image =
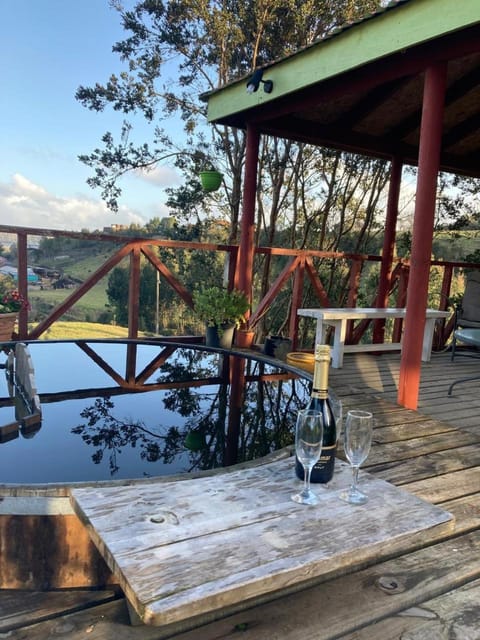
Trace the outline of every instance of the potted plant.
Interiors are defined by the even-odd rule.
[[[255,338],[255,329],[247,324],[249,323],[244,323],[236,329],[235,334],[235,345],[240,348],[251,348]]]
[[[0,281],[0,341],[7,341],[11,340],[18,314],[20,310],[29,308],[28,302],[21,296],[18,290],[10,288],[4,277]]]
[[[194,310],[199,319],[206,323],[207,330],[206,345],[211,346],[230,348],[232,343],[234,330],[245,321],[245,315],[249,308],[249,301],[244,293],[236,289],[230,290],[216,286],[209,286],[195,290],[193,294]]]
[[[202,186],[203,189],[208,192],[212,192],[218,190],[222,182],[223,174],[217,170],[213,167],[210,167],[200,171],[199,175]]]

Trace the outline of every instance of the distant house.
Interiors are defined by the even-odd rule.
[[[5,265],[0,266],[0,274],[4,275],[9,276],[16,282],[18,281],[18,272],[17,268],[13,267],[10,265],[5,264]],[[34,272],[31,268],[27,268],[27,279],[28,283],[32,284],[37,283],[39,279],[38,275],[34,273]]]

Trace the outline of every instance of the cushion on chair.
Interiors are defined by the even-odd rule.
[[[461,306],[461,310],[458,319],[458,325],[462,326],[479,327],[480,329],[480,271],[472,271],[467,274],[467,281]]]
[[[454,332],[456,340],[475,347],[480,347],[480,329],[470,328],[463,329],[458,329]]]

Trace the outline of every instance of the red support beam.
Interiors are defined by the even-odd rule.
[[[419,158],[415,211],[413,228],[411,261],[404,335],[401,360],[398,399],[399,404],[411,409],[417,409],[420,379],[422,346],[428,290],[436,198],[437,180],[440,160],[447,67],[447,63],[437,63],[426,70],[420,135]]]
[[[17,274],[18,290],[21,296],[26,300],[28,300],[28,286],[27,241],[27,234],[20,232],[17,235],[17,263],[18,267]],[[28,309],[22,309],[19,314],[19,335],[22,340],[28,336]]]
[[[297,340],[299,320],[297,312],[298,308],[301,308],[303,293],[305,269],[305,259],[303,255],[299,262],[298,267],[295,272],[294,279],[292,297],[292,305],[290,311],[289,331],[289,335],[292,340],[292,346],[294,350],[297,348]]]
[[[248,125],[246,135],[246,152],[241,229],[241,233],[235,283],[236,287],[245,293],[251,301],[253,276],[253,267],[255,248],[254,241],[255,211],[257,180],[257,171],[260,135],[258,129],[251,125]]]
[[[128,337],[133,339],[137,338],[139,325],[138,319],[139,313],[140,285],[141,253],[139,246],[134,246],[130,256],[129,296],[128,332]]]
[[[403,163],[399,157],[393,157],[391,165],[391,171],[386,214],[385,232],[384,237],[382,253],[382,259],[376,303],[376,307],[385,308],[388,306],[388,298],[391,282],[391,273],[394,254],[396,234],[396,229]],[[374,343],[384,343],[384,336],[385,320],[379,320],[374,323],[373,338]]]

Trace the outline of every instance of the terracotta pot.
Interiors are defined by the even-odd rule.
[[[235,333],[235,345],[241,348],[251,348],[254,340],[255,334],[255,330],[237,330]]]
[[[11,312],[13,313],[0,314],[0,341],[7,341],[11,340],[18,314],[15,312]]]

